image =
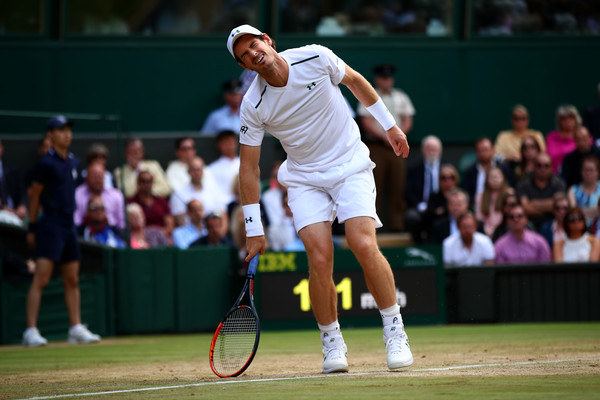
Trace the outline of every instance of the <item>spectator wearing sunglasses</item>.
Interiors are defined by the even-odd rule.
[[[93,194],[88,202],[86,214],[84,218],[83,224],[80,229],[80,233],[84,240],[90,242],[100,244],[111,247],[124,248],[127,246],[121,236],[121,234],[117,228],[109,225],[102,196]]]
[[[552,196],[558,192],[566,192],[566,187],[562,179],[554,175],[552,171],[552,162],[549,154],[538,154],[535,160],[535,167],[533,175],[528,179],[521,181],[517,186],[516,191],[519,196],[522,205],[528,217],[533,223],[538,232],[542,225],[553,218],[552,209]]]
[[[582,210],[577,207],[569,209],[564,217],[563,223],[566,235],[565,239],[557,241],[554,246],[553,253],[553,260],[556,262],[596,262],[600,260],[600,239],[588,233],[586,227],[586,219]]]
[[[513,129],[500,132],[496,138],[495,147],[496,153],[506,161],[520,162],[521,158],[520,148],[524,138],[529,137],[534,138],[542,152],[546,152],[546,146],[544,138],[541,131],[529,129],[529,113],[525,106],[518,104],[513,107],[511,117],[511,122]]]
[[[519,264],[542,263],[551,261],[551,252],[547,242],[542,236],[526,228],[528,219],[523,206],[517,205],[510,210],[507,217],[508,232],[498,239],[495,245],[496,259],[496,263],[501,264]]]

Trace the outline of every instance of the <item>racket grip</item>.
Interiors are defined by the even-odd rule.
[[[250,260],[248,270],[248,275],[255,275],[257,270],[259,259],[259,254],[257,254]]]

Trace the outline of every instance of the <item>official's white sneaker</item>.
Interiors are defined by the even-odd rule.
[[[100,336],[91,332],[83,325],[79,325],[70,329],[69,328],[68,339],[68,343],[72,344],[91,343],[100,342]]]
[[[410,349],[408,337],[401,326],[395,325],[385,329],[383,338],[386,348],[388,369],[395,369],[410,366],[413,362],[413,357]]]
[[[347,348],[341,335],[332,335],[323,337],[323,373],[342,372],[348,372],[347,352]]]
[[[34,347],[43,346],[47,344],[47,339],[41,336],[40,331],[36,328],[27,328],[23,334],[22,345],[28,347]]]

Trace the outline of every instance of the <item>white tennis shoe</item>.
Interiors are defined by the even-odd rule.
[[[34,347],[43,346],[47,344],[47,339],[41,336],[40,331],[36,328],[27,328],[23,334],[22,345],[28,347]]]
[[[387,364],[389,369],[395,369],[410,366],[413,362],[413,357],[410,348],[408,338],[401,325],[393,325],[388,327],[384,328],[384,334],[383,339],[386,347],[387,357]]]
[[[342,372],[348,372],[347,352],[347,348],[341,335],[332,335],[328,336],[325,332],[323,340],[323,373]]]
[[[93,343],[100,341],[100,336],[91,332],[83,325],[79,325],[70,329],[68,335],[68,343],[72,344]]]

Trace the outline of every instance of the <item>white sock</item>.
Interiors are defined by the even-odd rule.
[[[385,309],[380,310],[381,318],[382,316],[383,324],[384,328],[393,325],[400,325],[403,329],[403,322],[402,317],[400,313],[400,308],[397,304],[392,306]]]
[[[79,327],[82,327],[82,323],[81,325],[80,323],[70,327],[69,332],[70,333],[72,333],[77,330],[81,328]]]
[[[321,332],[321,339],[325,344],[325,338],[333,336],[341,336],[340,326],[338,321],[337,320],[332,323],[327,325],[324,325],[318,324],[318,326]]]

